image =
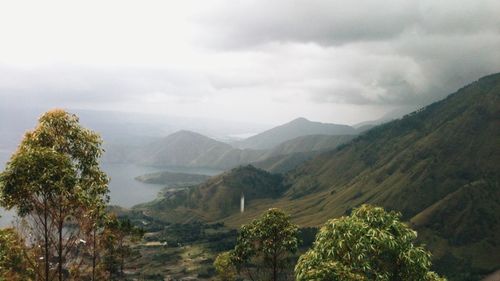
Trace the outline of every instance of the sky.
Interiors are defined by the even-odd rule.
[[[500,71],[500,0],[420,0],[381,1],[363,0],[338,1],[330,0],[282,0],[264,1],[238,0],[168,1],[142,0],[30,1],[0,1],[0,103],[5,106],[103,110],[160,114],[267,124],[280,124],[300,116],[316,121],[350,124],[376,119],[395,111],[416,109],[443,98],[457,89],[486,75]]]

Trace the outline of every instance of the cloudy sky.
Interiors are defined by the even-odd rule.
[[[494,0],[359,1],[307,0],[240,1],[236,0],[170,1],[112,1],[27,1],[1,1],[0,8],[0,103],[13,107],[63,107],[68,108],[142,112],[274,124],[282,123],[299,116],[319,121],[352,124],[377,118],[394,110],[416,108],[442,98],[456,89],[485,75],[500,71],[500,1]]]

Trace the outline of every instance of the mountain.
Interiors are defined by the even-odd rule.
[[[365,121],[351,126],[356,129],[356,130],[358,134],[365,132],[374,127],[393,120],[402,118],[404,116],[418,109],[417,107],[413,106],[400,106],[400,107],[389,112],[385,114],[381,117],[377,119],[373,120]]]
[[[270,149],[281,143],[301,136],[322,134],[323,135],[355,135],[356,131],[354,128],[346,125],[330,124],[310,121],[304,118],[298,118],[290,122],[268,130],[239,142],[234,143],[235,146],[240,148],[259,149]]]
[[[303,163],[312,159],[320,153],[317,151],[310,151],[308,152],[300,152],[288,154],[282,154],[268,157],[263,160],[252,163],[251,164],[256,167],[273,173],[278,173],[283,174],[288,172],[294,169],[303,164]]]
[[[332,150],[339,146],[352,140],[355,136],[353,135],[340,135],[336,136],[328,135],[309,135],[295,138],[284,142],[276,146],[272,149],[263,157],[264,159],[257,162],[251,163],[256,167],[275,173],[285,173],[295,168],[306,161],[311,159],[320,153],[325,151]]]
[[[143,165],[162,167],[198,167],[220,169],[228,169],[254,162],[259,167],[267,168],[274,172],[285,172],[295,167],[320,151],[332,149],[341,144],[351,140],[354,136],[344,135],[337,136],[321,135],[315,135],[299,137],[285,142],[270,150],[259,150],[234,148],[230,145],[210,138],[197,133],[183,130],[170,135],[160,140],[141,147],[121,146],[115,145],[108,150],[105,159],[109,162],[133,162]]]
[[[253,150],[248,150],[234,149],[231,145],[221,142],[215,140],[194,132],[186,131],[179,131],[158,141],[148,145],[141,150],[137,157],[139,164],[152,166],[165,167],[206,167],[222,169],[226,169],[258,160],[265,152]]]
[[[245,213],[241,214],[237,211],[237,203],[230,200],[232,213],[226,217],[219,213],[213,217],[199,210],[205,197],[190,196],[190,202],[184,209],[174,208],[177,212],[189,212],[193,217],[209,221],[222,220],[228,225],[236,227],[247,222],[269,208],[276,207],[284,209],[294,221],[302,226],[319,226],[330,218],[348,214],[352,208],[364,203],[379,205],[388,209],[401,211],[404,217],[419,233],[420,240],[428,245],[434,255],[436,270],[454,280],[478,280],[485,275],[496,270],[500,264],[500,184],[500,73],[482,78],[440,101],[393,121],[376,127],[332,151],[322,153],[286,175],[282,181],[269,188],[286,189],[279,197],[256,198],[249,200]],[[262,181],[260,173],[254,173],[249,181],[240,181],[238,187],[243,189],[252,187],[254,182]],[[224,195],[226,185],[221,182],[211,182],[210,194]],[[201,185],[189,191],[190,194],[196,194],[207,188]],[[230,178],[238,176],[231,171],[226,177]],[[219,198],[220,203],[227,199]]]
[[[305,152],[316,151],[322,151],[333,150],[338,146],[351,140],[356,136],[352,135],[307,135],[305,136],[301,136],[284,142],[279,144],[269,151],[269,153],[265,156],[270,157],[278,155],[284,155],[288,154]]]

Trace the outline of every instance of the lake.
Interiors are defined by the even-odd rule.
[[[134,178],[143,174],[162,171],[181,172],[186,173],[210,175],[214,175],[220,173],[221,171],[210,169],[182,168],[162,168],[141,166],[132,164],[115,164],[105,163],[100,166],[111,179],[109,184],[110,194],[110,204],[117,205],[128,208],[138,204],[154,200],[163,187],[163,185],[152,184],[148,184],[137,181]],[[8,225],[12,221],[13,213],[0,208],[0,227]],[[0,150],[0,167],[3,171],[5,162],[9,159],[10,153]]]
[[[109,163],[100,165],[110,178],[109,189],[110,187],[110,204],[125,207],[131,207],[137,204],[151,201],[156,198],[156,197],[163,187],[163,185],[153,184],[149,184],[137,181],[135,177],[145,174],[161,171],[179,172],[195,174],[214,175],[219,173],[220,171],[209,169],[181,168],[162,168],[142,166],[131,164],[107,164]]]

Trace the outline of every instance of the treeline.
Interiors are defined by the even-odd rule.
[[[108,179],[104,172],[100,169],[98,161],[103,152],[100,135],[80,126],[78,116],[56,109],[42,115],[36,128],[26,133],[16,152],[12,156],[5,169],[0,175],[0,203],[3,208],[15,210],[19,218],[16,228],[0,229],[0,280],[38,280],[43,281],[60,280],[114,280],[123,275],[124,260],[132,252],[129,243],[143,235],[142,231],[134,226],[128,221],[121,220],[105,212],[109,200]]]

